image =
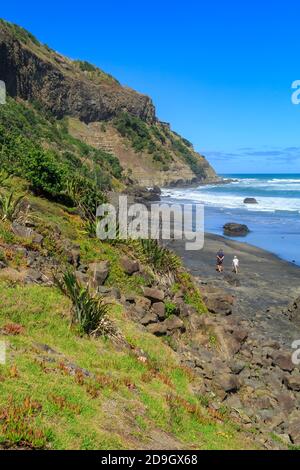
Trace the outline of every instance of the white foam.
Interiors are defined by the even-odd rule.
[[[186,200],[190,202],[201,203],[210,206],[228,208],[245,209],[249,211],[269,212],[284,211],[300,213],[300,199],[296,198],[272,197],[256,197],[258,204],[250,205],[244,204],[245,197],[240,195],[226,194],[218,194],[211,192],[206,192],[204,187],[199,190],[162,190],[162,196],[163,196],[178,200]]]

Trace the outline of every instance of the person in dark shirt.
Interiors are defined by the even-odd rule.
[[[217,254],[217,261],[216,270],[221,273],[224,270],[223,265],[225,256],[223,251],[224,250],[220,249]]]

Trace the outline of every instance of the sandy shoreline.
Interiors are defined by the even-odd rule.
[[[199,281],[200,285],[206,286],[205,289],[220,288],[236,298],[234,315],[251,320],[254,326],[258,326],[265,336],[290,345],[293,340],[300,339],[300,326],[290,322],[281,312],[285,308],[300,295],[300,268],[279,258],[275,255],[266,251],[246,243],[236,241],[212,234],[206,233],[204,247],[201,251],[186,251],[184,241],[178,240],[170,242],[169,246],[181,257],[186,267]],[[217,273],[215,269],[216,252],[221,248],[225,251],[224,275]],[[240,272],[237,276],[232,273],[232,260],[234,255],[237,255],[240,261]]]

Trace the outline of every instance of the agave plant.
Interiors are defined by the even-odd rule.
[[[4,183],[8,180],[9,176],[9,174],[4,170],[0,170],[0,186],[5,186]]]
[[[65,295],[69,297],[72,302],[72,324],[78,324],[82,332],[91,335],[114,335],[114,328],[107,316],[110,306],[110,304],[106,303],[101,296],[93,297],[87,288],[81,287],[73,272],[67,271],[61,279],[56,278],[56,284]]]
[[[0,211],[2,216],[2,220],[8,220],[13,221],[16,217],[17,216],[19,211],[18,211],[20,203],[24,199],[25,195],[22,195],[15,198],[14,196],[14,192],[12,192],[8,194],[0,194]]]

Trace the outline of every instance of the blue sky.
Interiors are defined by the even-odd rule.
[[[123,83],[149,95],[153,98],[160,119],[171,122],[173,128],[193,142],[196,149],[205,154],[220,173],[261,172],[300,172],[300,107],[291,103],[291,83],[300,78],[300,30],[299,26],[300,4],[295,1],[270,1],[246,0],[242,2],[221,0],[210,1],[128,0],[109,2],[87,0],[81,3],[54,0],[44,2],[29,0],[25,1],[1,2],[1,16],[28,29],[42,41],[62,53],[72,58],[86,59],[112,74]]]

